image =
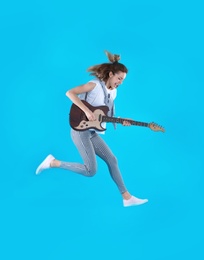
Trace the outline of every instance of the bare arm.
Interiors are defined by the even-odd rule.
[[[90,91],[94,88],[96,84],[92,82],[88,82],[88,83],[76,87],[71,89],[66,92],[66,96],[85,113],[87,117],[90,121],[95,120],[95,118],[94,114],[90,111],[88,107],[85,106],[83,102],[82,102],[78,96],[80,94],[85,93]]]

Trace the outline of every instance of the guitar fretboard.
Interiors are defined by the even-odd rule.
[[[122,118],[117,118],[113,117],[103,116],[102,119],[103,122],[108,122],[117,123],[121,123],[121,124],[125,121],[129,121],[132,125],[141,126],[148,127],[149,124],[147,123],[136,121],[126,119]]]

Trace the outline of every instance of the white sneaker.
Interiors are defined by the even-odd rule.
[[[51,154],[49,155],[48,155],[38,167],[36,171],[36,174],[38,174],[42,171],[51,167],[50,166],[51,161],[55,159]]]
[[[148,199],[140,199],[133,196],[131,196],[131,198],[127,200],[123,199],[123,203],[124,207],[133,206],[135,206],[143,204],[148,202]]]

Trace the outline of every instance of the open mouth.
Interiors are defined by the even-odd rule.
[[[112,90],[118,87],[118,84],[116,83],[115,82],[114,86],[109,86],[108,89],[111,90]]]

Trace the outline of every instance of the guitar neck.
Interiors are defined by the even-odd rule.
[[[147,123],[141,122],[127,119],[121,118],[117,118],[113,117],[103,116],[102,119],[103,123],[104,122],[121,123],[122,125],[124,121],[127,121],[131,123],[131,125],[142,126],[147,127],[150,125]]]

